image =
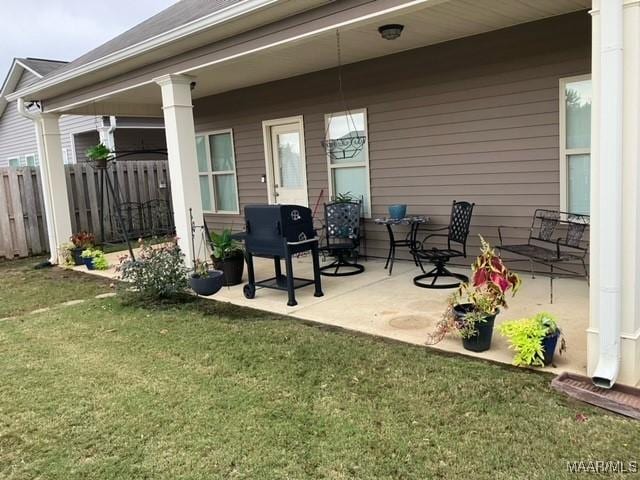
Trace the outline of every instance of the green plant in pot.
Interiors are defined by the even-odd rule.
[[[94,234],[85,231],[81,231],[74,234],[70,237],[70,241],[73,245],[73,247],[70,251],[72,257],[75,265],[84,265],[82,254],[85,250],[93,247],[95,243],[95,238]]]
[[[207,296],[217,293],[223,285],[223,271],[214,270],[210,269],[207,262],[196,260],[195,264],[195,268],[189,279],[192,290],[198,295]]]
[[[224,229],[221,233],[211,232],[211,245],[213,252],[211,257],[215,269],[223,272],[223,286],[229,286],[241,284],[244,270],[244,250],[241,243],[232,238],[232,233],[230,229]]]
[[[472,279],[468,282],[462,283],[458,289],[450,296],[447,308],[434,333],[428,336],[427,344],[434,344],[442,340],[447,333],[456,332],[462,337],[463,347],[468,350],[479,352],[485,351],[490,348],[495,319],[500,310],[508,307],[506,299],[509,292],[512,296],[516,294],[521,284],[520,277],[515,273],[508,270],[500,257],[481,235],[481,253],[476,259],[472,266]]]
[[[547,366],[552,364],[558,341],[560,339],[559,355],[566,351],[566,342],[557,324],[556,318],[548,312],[541,312],[530,318],[507,321],[498,326],[498,331],[509,340],[510,346],[515,352],[513,364],[517,366]]]
[[[101,250],[93,248],[88,248],[82,252],[82,257],[86,266],[88,270],[105,270],[109,268],[109,265],[105,255]]]
[[[95,162],[95,165],[100,168],[106,168],[109,156],[113,153],[107,146],[102,143],[91,147],[86,150],[86,155],[90,161]]]

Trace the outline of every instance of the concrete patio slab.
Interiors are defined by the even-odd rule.
[[[322,277],[323,297],[314,297],[313,285],[296,290],[297,306],[287,307],[287,292],[269,289],[258,289],[254,299],[245,299],[242,290],[243,285],[225,287],[210,299],[248,307],[368,334],[375,335],[417,345],[423,345],[441,317],[451,290],[432,290],[419,288],[413,285],[412,278],[420,272],[411,262],[397,261],[392,276],[388,275],[381,260],[371,259],[363,263],[366,268],[364,273],[348,277]],[[496,325],[507,320],[530,316],[541,311],[548,311],[557,317],[569,347],[563,355],[555,357],[555,365],[544,369],[558,374],[564,371],[586,375],[586,332],[589,314],[588,285],[583,279],[555,279],[554,284],[554,304],[549,304],[549,279],[545,277],[532,278],[526,273],[522,273],[523,286],[518,295],[509,301],[510,308],[500,313],[496,320]],[[449,336],[432,347],[444,351],[453,352],[504,363],[511,363],[513,356],[505,339],[495,332],[490,351],[479,353],[463,350],[460,338]],[[256,280],[266,279],[274,275],[273,260],[255,259]],[[312,278],[311,260],[306,257],[294,258],[294,272],[297,277]],[[109,270],[88,272],[84,267],[74,267],[78,270],[113,278],[116,272],[113,266]],[[115,265],[121,253],[107,254],[110,264]],[[452,268],[455,272],[469,274],[465,269]]]

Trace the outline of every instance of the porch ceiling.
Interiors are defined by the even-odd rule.
[[[431,0],[393,12],[357,21],[340,27],[343,65],[503,28],[515,25],[590,8],[591,0],[488,0]],[[331,28],[318,33],[198,68],[183,72],[194,76],[197,85],[193,93],[194,99],[337,66],[336,40],[335,29]],[[140,86],[104,97],[99,100],[65,109],[69,112],[91,114],[161,115],[159,87],[151,82]],[[377,31],[378,26],[388,23],[399,23],[406,26],[400,38],[392,41],[382,39]]]

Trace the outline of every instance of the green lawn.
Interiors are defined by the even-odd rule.
[[[118,299],[94,300],[37,314],[20,314],[50,303],[90,297],[109,288],[94,278],[53,270],[37,273],[30,269],[32,262],[0,263],[2,309],[16,318],[0,322],[0,479],[303,479],[307,478],[402,479],[548,479],[577,478],[566,471],[566,460],[640,460],[640,424],[569,400],[549,389],[549,376],[362,336],[315,327],[274,315],[203,301],[158,310],[122,305]]]

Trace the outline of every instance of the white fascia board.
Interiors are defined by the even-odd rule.
[[[11,102],[19,97],[25,97],[46,88],[51,87],[78,76],[86,74],[133,57],[217,25],[247,14],[263,7],[277,2],[279,0],[245,0],[237,4],[232,5],[151,38],[112,53],[88,63],[52,76],[34,85],[13,93],[6,98]]]
[[[18,59],[14,58],[13,62],[0,90],[0,117],[2,116],[9,101],[6,97],[14,92],[6,92],[16,87],[19,82],[21,77],[26,70],[38,77],[42,79],[42,75],[30,68]]]

